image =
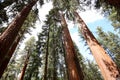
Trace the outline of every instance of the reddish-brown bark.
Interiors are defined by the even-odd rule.
[[[0,66],[0,79],[2,75],[8,64],[17,46],[20,40],[20,37],[16,37],[18,38],[16,39],[8,53],[7,57],[5,58]]]
[[[108,3],[113,6],[119,8],[120,6],[120,0],[106,0],[106,3]]]
[[[120,75],[116,65],[108,55],[98,42],[94,36],[90,31],[87,26],[77,12],[74,13],[77,21],[79,25],[79,27],[81,30],[83,35],[86,40],[88,45],[89,45],[91,51],[98,65],[105,80],[117,80],[118,76]]]
[[[4,58],[9,50],[9,49],[13,43],[15,39],[18,34],[19,30],[21,29],[22,25],[24,22],[30,11],[34,5],[37,1],[38,0],[33,0],[33,1],[23,8],[22,10],[15,18],[8,27],[3,33],[0,37],[0,64],[1,64]]]
[[[25,73],[28,63],[30,55],[29,56],[29,52],[28,52],[24,65],[23,70],[22,68],[20,79],[18,80],[23,80]]]
[[[61,23],[63,30],[62,30],[64,41],[64,43],[66,54],[65,56],[68,68],[68,70],[69,80],[83,80],[83,74],[79,64],[79,62],[76,55],[73,43],[68,29],[67,26],[67,24],[63,15],[61,15]]]

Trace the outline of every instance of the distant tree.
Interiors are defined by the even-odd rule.
[[[23,54],[24,52],[23,57],[25,55],[26,56],[25,59],[24,65],[22,71],[21,69],[21,73],[20,80],[26,79],[25,80],[39,79],[40,78],[39,75],[39,68],[41,64],[40,60],[41,61],[40,55],[39,57],[39,53],[36,53],[36,42],[34,38],[32,37],[31,36],[30,40],[27,41],[25,47],[24,51]]]
[[[26,56],[26,59],[25,60],[23,69],[21,71],[20,79],[18,80],[23,80],[25,73],[28,63],[30,55],[29,50]]]

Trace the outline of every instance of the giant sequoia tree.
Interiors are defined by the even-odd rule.
[[[12,45],[8,51],[6,56],[3,60],[0,66],[0,75],[1,77],[8,64],[14,52],[20,41],[22,41],[22,40],[24,36],[24,34],[29,32],[30,34],[30,28],[33,27],[36,20],[37,19],[35,13],[33,12],[36,12],[32,10],[32,12],[30,12],[29,16],[27,18],[24,23],[22,27],[22,29],[20,29],[19,33],[16,38]]]
[[[78,21],[79,27],[80,28],[83,35],[86,40],[88,45],[89,45],[91,51],[97,63],[100,68],[102,74],[105,80],[107,80],[111,79],[116,80],[120,74],[115,63],[113,61],[108,55],[106,52],[101,46],[93,35],[90,31],[87,26],[77,12],[74,13],[74,14],[76,18],[77,23]]]
[[[24,7],[20,13],[19,13],[8,27],[2,34],[0,37],[0,65],[1,63],[5,57],[9,49],[13,43],[17,35],[21,28],[23,23],[28,15],[30,11],[37,1],[38,0],[33,0],[33,1],[28,4],[28,5]]]
[[[82,80],[84,79],[83,72],[80,66],[77,56],[68,28],[67,24],[66,19],[72,20],[72,21],[76,19],[78,23],[81,30],[82,34],[86,40],[99,66],[103,76],[105,80],[110,80],[108,79],[117,80],[120,75],[118,71],[117,67],[115,64],[98,42],[90,31],[87,26],[75,10],[79,9],[83,9],[82,8],[80,4],[83,3],[78,0],[52,0],[54,9],[52,9],[49,13],[47,20],[45,24],[48,26],[43,26],[43,31],[38,36],[39,40],[37,42],[37,49],[35,49],[35,54],[34,51],[30,51],[34,53],[33,56],[38,56],[36,57],[32,57],[30,66],[29,64],[27,70],[26,68],[27,64],[25,62],[24,72],[24,74],[26,69],[27,73],[22,75],[22,80],[24,75],[26,80],[32,79],[38,79],[39,71],[39,59],[40,55],[45,57],[43,61],[45,67],[44,68],[43,80],[51,79],[52,80],[63,79],[63,76],[65,79],[74,80]],[[20,13],[19,13],[8,27],[3,33],[0,37],[0,69],[2,69],[0,72],[0,77],[3,73],[3,72],[7,65],[19,41],[23,34],[26,29],[21,28],[27,16],[30,12],[32,8],[36,3],[39,0],[32,0],[28,5],[24,7]],[[112,1],[108,0],[108,1],[110,5],[115,6],[115,9],[117,9],[119,5],[119,1]],[[96,75],[94,74],[95,70],[97,72],[96,68],[93,67],[95,66],[88,63],[90,67],[94,72],[90,74]],[[6,4],[5,6],[0,5],[1,6],[2,6],[1,9],[15,2],[13,1],[15,0],[11,0],[11,2]],[[62,62],[62,57],[65,57],[64,62]],[[90,78],[91,79],[96,79],[100,77],[96,77],[94,78]],[[40,0],[41,2],[42,4],[42,0]],[[100,0],[96,1],[99,2]],[[90,79],[88,78],[86,78],[86,79]],[[9,0],[4,0],[7,1]],[[67,73],[68,70],[68,75]]]
[[[69,79],[72,80],[83,80],[83,75],[82,70],[80,66],[79,64],[78,66],[79,61],[78,63],[77,54],[75,52],[74,46],[72,40],[70,36],[70,34],[67,27],[67,24],[63,15],[62,13],[61,18],[61,24],[63,29],[62,33],[63,33],[64,42],[66,53],[66,61],[68,66],[69,74]]]

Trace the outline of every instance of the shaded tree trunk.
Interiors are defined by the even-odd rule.
[[[115,80],[119,77],[117,76],[120,76],[119,72],[116,65],[108,55],[98,42],[94,36],[87,27],[87,26],[81,18],[77,12],[74,12],[74,14],[79,25],[79,27],[81,30],[83,35],[86,40],[88,45],[89,45],[91,51],[98,65],[105,80]]]
[[[53,60],[55,60],[53,61],[53,79],[52,80],[57,80],[57,69],[56,69],[56,62],[57,60],[56,60],[56,55],[57,53],[56,52],[53,52],[53,58],[54,58]],[[56,51],[54,50],[54,51]],[[53,44],[54,45],[54,44]],[[54,49],[55,49],[55,48]]]
[[[21,37],[19,35],[17,38],[10,49],[6,58],[5,58],[0,66],[0,77],[1,79],[2,75],[7,67],[8,64],[17,46],[19,42]]]
[[[53,35],[52,36],[53,40],[52,44],[53,42],[53,53],[52,51],[53,55],[53,79],[51,80],[57,80],[57,71],[56,67],[57,59],[56,60],[57,56],[56,58],[57,54],[56,48],[57,46],[56,47],[57,43],[57,42],[55,38],[56,38],[55,33],[55,29],[53,27]]]
[[[68,67],[69,80],[83,80],[83,74],[79,64],[79,62],[76,55],[73,43],[68,29],[67,27],[67,23],[66,22],[63,13],[61,16],[61,23],[63,30],[62,30],[64,42],[64,44],[66,52],[66,57],[65,55],[66,59],[66,60]]]
[[[46,51],[45,64],[44,75],[43,80],[47,80],[47,76],[48,70],[47,71],[48,67],[48,59],[49,51],[48,53],[49,49],[49,32],[48,32],[47,45]],[[50,31],[50,26],[49,29]]]
[[[23,8],[22,10],[15,18],[8,27],[3,33],[0,37],[0,64],[1,64],[6,55],[9,50],[9,49],[13,43],[15,39],[18,34],[19,30],[21,29],[22,25],[24,22],[30,11],[34,5],[37,1],[38,0],[33,0],[33,1]]]
[[[28,63],[30,55],[28,50],[28,53],[25,61],[24,66],[21,72],[21,75],[19,80],[23,80],[25,73]]]
[[[120,7],[120,0],[106,0],[106,3],[110,3],[109,4],[118,8]]]

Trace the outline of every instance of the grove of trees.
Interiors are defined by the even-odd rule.
[[[82,0],[1,0],[0,3],[0,80],[120,80],[120,35],[119,37],[120,31],[120,9],[119,11],[120,4],[119,0]],[[88,27],[81,17],[79,13],[86,10],[93,8],[98,11],[107,18],[111,21],[111,24],[116,32],[117,33],[111,32],[105,32],[101,27],[97,27],[96,31],[97,37],[95,38],[92,32]],[[72,40],[68,25],[69,21],[74,22],[79,29],[80,34],[88,46],[92,56],[94,57],[95,61],[89,60],[83,57],[79,50],[83,50],[78,48],[76,44]],[[39,21],[39,13],[43,13],[39,11],[43,5],[47,3],[52,2],[53,7],[48,13],[45,20],[41,27],[41,29],[37,36],[37,40],[33,35],[29,40],[24,43],[24,48],[21,48],[21,46],[26,37],[26,33],[31,35],[31,30],[34,30],[36,22]]]

